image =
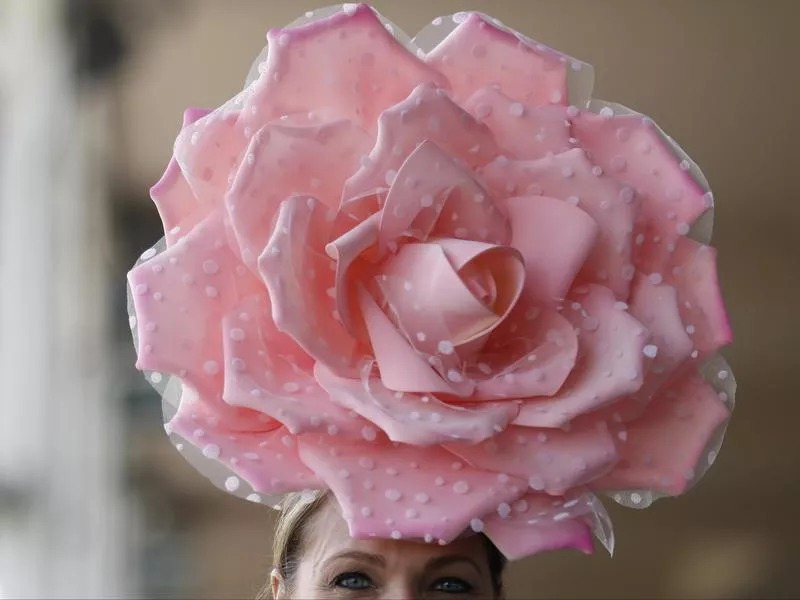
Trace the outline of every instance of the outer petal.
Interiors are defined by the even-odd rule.
[[[596,489],[621,490],[625,489],[652,490],[669,495],[680,495],[695,478],[695,469],[707,445],[718,429],[729,418],[730,413],[713,388],[695,372],[689,370],[686,375],[677,381],[651,402],[642,417],[629,425],[626,438],[620,440],[618,450],[622,460],[612,472],[597,482]]]
[[[560,105],[533,107],[513,100],[504,94],[496,87],[490,86],[477,91],[463,104],[466,110],[489,127],[507,157],[519,160],[530,160],[542,158],[549,153],[557,154],[571,149],[570,136],[570,124],[568,118],[568,109]]]
[[[208,460],[215,460],[225,465],[250,485],[256,493],[277,494],[303,489],[315,489],[323,486],[313,473],[301,462],[297,452],[296,441],[283,427],[257,432],[241,432],[228,430],[224,424],[200,422],[187,415],[178,414],[169,424],[169,429],[200,449]],[[226,486],[238,487],[239,482],[234,478],[226,482]]]
[[[466,406],[443,403],[434,396],[401,393],[389,390],[376,378],[369,377],[369,369],[365,370],[366,376],[359,380],[340,378],[318,363],[315,372],[318,383],[328,392],[332,401],[361,415],[383,430],[392,441],[417,446],[437,445],[455,440],[464,440],[470,443],[478,443],[496,435],[497,431],[504,429],[519,411],[514,403],[484,403],[473,406]]]
[[[537,106],[549,103],[565,104],[567,99],[567,65],[560,55],[541,46],[531,44],[511,33],[496,27],[479,14],[471,12],[462,23],[443,41],[427,55],[426,62],[445,74],[451,83],[456,100],[463,102],[477,90],[489,85],[498,85],[506,96]]]
[[[578,207],[592,217],[599,229],[597,243],[578,277],[583,281],[598,283],[611,288],[620,299],[627,299],[630,283],[634,275],[631,239],[638,208],[638,204],[632,189],[603,174],[602,170],[591,163],[582,149],[575,149],[549,158],[525,162],[496,160],[481,172],[485,180],[494,193],[510,196],[517,194],[542,195],[560,199]]]
[[[678,242],[669,264],[670,268],[664,275],[664,281],[677,289],[681,318],[691,336],[696,349],[703,354],[708,354],[732,342],[732,333],[718,282],[716,266],[716,250],[712,247],[701,244],[683,236]],[[656,273],[650,277],[657,277]]]
[[[184,127],[176,139],[174,151],[174,157],[199,204],[203,206],[206,214],[222,206],[232,175],[241,162],[245,148],[255,130],[244,130],[240,122],[241,116],[237,106],[224,106]]]
[[[565,549],[575,549],[587,554],[593,553],[592,529],[591,522],[599,519],[605,521],[604,526],[610,531],[608,517],[599,501],[590,494],[575,494],[563,500],[554,500],[550,497],[539,494],[529,494],[512,505],[510,512],[506,507],[486,520],[484,532],[510,561],[547,551]]]
[[[502,473],[527,480],[533,490],[553,495],[564,495],[568,490],[590,482],[611,470],[618,460],[617,452],[612,437],[604,425],[597,426],[591,425],[569,431],[536,430],[515,426],[510,427],[490,440],[480,444],[457,443],[446,445],[447,449],[460,457],[475,468]]]
[[[243,297],[258,292],[261,284],[241,263],[226,241],[224,225],[221,216],[213,215],[206,219],[179,242],[131,271],[128,277],[138,321],[139,354],[136,368],[142,370],[168,372],[177,375],[206,394],[216,388],[215,380],[222,372],[219,318]]]
[[[520,197],[508,198],[503,204],[512,225],[512,236],[511,245],[520,252],[524,260],[526,273],[525,282],[527,295],[539,304],[552,307],[560,303],[566,295],[576,275],[593,249],[599,231],[592,218],[581,210],[559,200],[546,197]]]
[[[639,321],[617,306],[613,294],[606,288],[592,284],[584,293],[568,304],[563,313],[580,332],[580,347],[578,361],[564,387],[559,393],[551,398],[532,400],[523,404],[515,424],[533,427],[560,427],[579,415],[592,411],[638,391],[642,387],[644,373],[647,365],[643,350],[650,340],[649,334]]]
[[[195,226],[206,216],[208,209],[199,203],[181,170],[177,160],[173,157],[161,179],[150,190],[150,194],[158,210],[166,237],[167,246],[170,246],[179,239],[181,230],[188,231]],[[182,129],[210,113],[207,109],[189,108],[184,112]]]
[[[406,50],[386,29],[372,9],[364,3],[329,17],[299,27],[269,31],[268,38],[270,51],[262,76],[253,84],[254,95],[246,102],[246,109],[252,112],[270,114],[272,119],[284,114],[316,112],[357,121],[366,129],[371,129],[382,111],[402,100],[419,84],[429,81],[446,88],[446,78]]]
[[[366,424],[354,414],[330,402],[328,395],[317,383],[313,374],[313,362],[289,335],[278,331],[271,319],[271,307],[268,299],[261,294],[247,298],[224,316],[222,321],[225,362],[225,401],[231,405],[256,410],[280,422],[294,435],[312,431],[323,431],[331,435],[343,435],[358,437]]]
[[[355,361],[359,355],[356,341],[345,329],[335,313],[333,301],[325,292],[334,285],[333,262],[324,254],[325,243],[335,213],[313,198],[294,196],[281,203],[272,237],[259,259],[259,270],[268,288],[272,304],[272,317],[278,328],[293,337],[303,349],[315,359],[323,362],[339,373],[355,373]]]
[[[344,192],[344,199],[360,196],[381,188],[388,188],[408,155],[418,146],[426,141],[432,142],[444,150],[447,155],[462,161],[471,168],[486,165],[498,155],[499,150],[490,131],[485,125],[477,123],[473,117],[450,99],[445,90],[439,89],[432,85],[420,85],[406,99],[381,113],[378,119],[378,133],[375,145],[359,171],[348,182]]]
[[[635,261],[637,268],[647,273],[661,271],[670,249],[679,238],[687,232],[694,221],[712,205],[712,198],[690,173],[688,162],[682,163],[651,119],[637,115],[615,115],[609,107],[602,115],[585,112],[573,119],[573,134],[590,154],[594,162],[616,178],[625,181],[636,189],[642,200],[640,220],[637,226],[637,235],[643,236],[643,244],[638,251]]]
[[[332,209],[339,206],[343,183],[357,169],[361,155],[370,147],[371,140],[369,135],[350,121],[341,120],[333,122],[319,122],[301,126],[287,126],[278,121],[265,126],[252,138],[235,179],[225,199],[234,232],[246,264],[252,268],[270,238],[276,212],[281,202],[292,195],[310,194]]]
[[[461,534],[471,521],[492,511],[501,503],[511,503],[521,497],[527,486],[524,481],[508,477],[499,478],[496,474],[475,470],[454,459],[453,455],[441,448],[398,445],[379,437],[373,442],[333,443],[325,437],[305,436],[299,439],[301,459],[333,490],[348,522],[351,536],[358,539],[374,536],[397,539],[401,538],[451,541]]]
[[[678,298],[675,288],[665,285],[654,285],[649,279],[640,277],[635,283],[631,297],[630,306],[631,315],[644,324],[652,334],[651,347],[646,350],[653,358],[643,387],[635,396],[646,403],[654,393],[692,353],[693,343],[686,331],[680,317]]]

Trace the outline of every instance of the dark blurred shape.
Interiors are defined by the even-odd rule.
[[[76,78],[81,83],[103,81],[114,74],[126,57],[130,48],[130,43],[120,19],[121,14],[116,3],[102,0],[67,0],[66,5],[66,26],[68,34],[72,41],[75,57]]]
[[[130,54],[135,50],[135,40],[141,40],[141,30],[151,29],[161,23],[166,16],[179,10],[185,4],[180,0],[161,1],[143,0],[66,0],[65,26],[74,50],[76,77],[79,84],[103,82],[116,74]]]

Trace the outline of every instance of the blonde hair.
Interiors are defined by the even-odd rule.
[[[272,568],[280,577],[284,585],[291,589],[298,564],[303,553],[303,546],[309,523],[328,498],[328,491],[306,491],[301,493],[295,492],[287,494],[283,500],[276,524],[273,539]],[[486,544],[488,564],[496,597],[503,598],[502,575],[507,562],[506,558],[486,536],[480,534]],[[268,600],[272,597],[271,582],[267,581],[256,600]]]
[[[272,570],[279,575],[284,585],[291,587],[299,560],[302,553],[302,546],[308,524],[326,500],[328,495],[327,491],[289,492],[284,498],[277,518],[273,537]],[[272,598],[271,581],[268,580],[257,597],[257,600],[268,600]]]

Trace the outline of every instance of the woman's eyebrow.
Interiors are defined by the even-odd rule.
[[[337,560],[346,559],[361,561],[373,564],[374,565],[383,567],[386,563],[385,559],[382,555],[355,550],[351,551],[346,551],[335,554],[324,561],[325,566]]]
[[[433,570],[449,566],[460,563],[467,563],[479,573],[482,573],[480,566],[471,558],[465,555],[452,554],[454,555],[447,555],[434,558],[429,561],[426,565],[426,570]]]

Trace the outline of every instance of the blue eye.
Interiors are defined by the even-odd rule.
[[[374,585],[369,577],[361,573],[355,572],[350,573],[344,573],[336,577],[333,582],[333,587],[343,588],[350,590],[358,591],[372,588]]]
[[[432,587],[434,591],[450,594],[466,594],[471,592],[473,588],[469,583],[457,578],[443,578],[435,581]]]

